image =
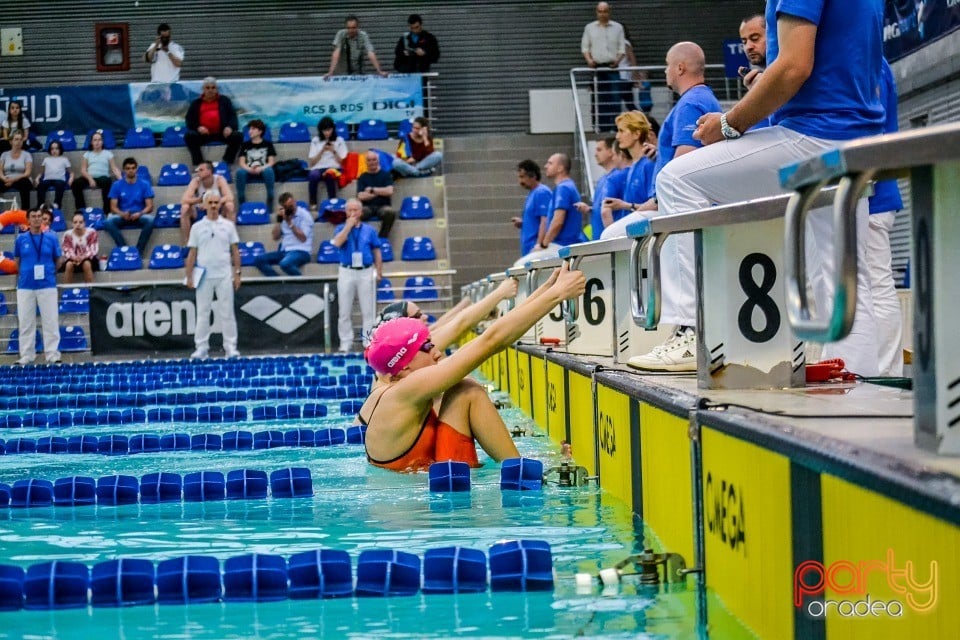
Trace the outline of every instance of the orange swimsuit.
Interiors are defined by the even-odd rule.
[[[432,462],[451,460],[465,462],[472,467],[480,467],[473,438],[459,432],[449,425],[440,420],[435,410],[431,407],[416,439],[409,449],[397,457],[385,461],[375,460],[367,453],[368,461],[373,465],[400,472],[411,472],[426,471]],[[358,419],[362,425],[367,425],[367,421],[358,415]],[[378,398],[371,415],[379,402]]]

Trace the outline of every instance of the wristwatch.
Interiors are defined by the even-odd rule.
[[[736,139],[742,136],[742,133],[728,124],[727,119],[727,114],[723,113],[720,118],[720,123],[721,133],[724,138],[728,140]]]

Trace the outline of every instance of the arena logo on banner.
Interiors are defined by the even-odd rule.
[[[902,568],[898,566],[893,549],[888,549],[885,560],[864,560],[858,561],[838,560],[826,565],[819,561],[809,560],[798,564],[794,576],[794,606],[803,610],[810,618],[822,619],[832,615],[848,618],[902,617],[907,609],[920,614],[932,611],[939,601],[939,563],[931,560],[927,575],[920,575],[912,560],[904,562]],[[897,596],[886,600],[873,597],[869,591],[885,586]],[[828,590],[842,599],[825,598]]]

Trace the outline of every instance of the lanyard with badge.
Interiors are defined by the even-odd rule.
[[[38,242],[34,240],[34,234],[28,233],[31,243],[35,249],[36,253],[36,262],[33,269],[33,276],[35,281],[43,281],[45,278],[45,267],[42,263],[42,248],[43,250],[45,236],[41,233],[38,237]]]
[[[353,248],[351,255],[351,266],[354,268],[364,268],[363,252],[359,250],[359,241],[354,234],[355,231],[359,231],[359,227],[356,227],[351,230],[348,236],[348,242],[352,242]]]

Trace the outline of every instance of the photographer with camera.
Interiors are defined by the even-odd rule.
[[[313,220],[307,209],[299,206],[291,193],[287,192],[280,195],[276,222],[272,230],[273,240],[281,240],[278,250],[260,255],[255,259],[255,265],[265,276],[272,277],[279,276],[271,265],[278,265],[288,275],[297,276],[301,275],[300,267],[309,262],[312,248]]]
[[[339,249],[339,267],[337,283],[338,295],[338,330],[341,352],[347,352],[351,350],[355,332],[352,322],[353,299],[358,298],[362,320],[362,343],[366,345],[373,327],[376,311],[376,287],[382,276],[382,265],[381,246],[376,230],[362,221],[362,206],[359,200],[352,198],[346,202],[346,218],[344,223],[336,227],[331,243]]]
[[[430,66],[439,60],[440,54],[437,38],[422,28],[422,17],[417,14],[411,14],[408,18],[409,31],[399,38],[395,48],[394,70],[401,73],[425,73],[430,71]]]
[[[144,56],[145,61],[151,65],[151,82],[160,83],[169,83],[178,82],[184,57],[184,49],[171,39],[171,30],[169,24],[163,23],[157,27],[157,36],[154,42],[147,50]]]

